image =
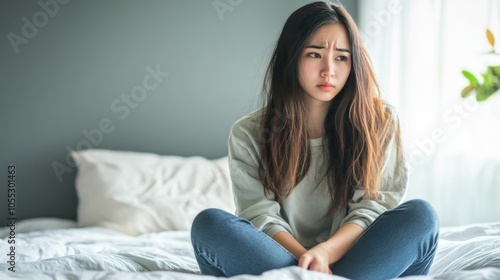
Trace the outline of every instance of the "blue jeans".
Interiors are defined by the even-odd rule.
[[[434,258],[439,234],[439,225],[437,216],[431,205],[423,200],[418,199],[408,201],[391,210],[387,211],[378,217],[365,231],[343,258],[330,266],[333,274],[352,279],[389,279],[403,276],[427,274]],[[253,226],[250,222],[234,215],[218,209],[208,209],[201,212],[195,219],[192,226],[191,237],[196,258],[202,274],[227,277],[243,274],[259,275],[266,271],[291,266],[296,266],[299,262],[293,255],[273,239]]]

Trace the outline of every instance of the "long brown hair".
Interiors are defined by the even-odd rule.
[[[310,145],[310,137],[307,127],[307,110],[304,99],[305,93],[299,82],[298,68],[300,57],[309,39],[316,30],[325,24],[340,23],[345,27],[349,37],[352,62],[351,71],[344,87],[332,101],[324,122],[324,126],[328,157],[326,171],[332,203],[331,209],[345,209],[356,188],[364,189],[366,198],[377,199],[385,150],[391,138],[395,137],[398,152],[397,157],[400,162],[403,156],[399,127],[380,95],[379,89],[370,60],[361,40],[356,24],[344,8],[322,2],[314,2],[300,8],[290,15],[285,24],[276,45],[267,69],[263,86],[264,104],[262,123],[262,144],[260,154],[260,177],[266,194],[274,194],[274,199],[279,200],[286,198],[307,173],[311,162]]]

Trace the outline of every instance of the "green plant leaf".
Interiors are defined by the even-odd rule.
[[[471,85],[475,85],[475,86],[479,85],[479,82],[475,76],[470,72],[466,70],[462,70],[462,74],[468,79]]]
[[[490,96],[496,92],[500,88],[493,86],[480,86],[476,91],[476,100],[479,101],[483,101],[487,100]]]
[[[495,76],[500,77],[500,66],[490,66],[488,67],[492,69],[491,70],[494,74]]]
[[[495,39],[493,34],[490,29],[486,29],[486,36],[488,41],[493,48],[494,48],[495,43]]]
[[[461,97],[464,98],[468,97],[470,94],[475,88],[475,86],[471,84],[469,85],[463,89],[461,93]]]
[[[486,73],[482,74],[484,81],[484,86],[487,87],[492,87],[494,84],[493,73],[489,68],[488,71]]]
[[[488,95],[487,95],[484,87],[481,87],[477,89],[476,94],[476,100],[479,102],[484,101],[490,96]]]

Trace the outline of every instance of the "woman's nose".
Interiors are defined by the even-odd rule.
[[[331,77],[335,76],[335,72],[334,65],[332,62],[327,62],[324,66],[322,71],[321,74],[322,77]]]

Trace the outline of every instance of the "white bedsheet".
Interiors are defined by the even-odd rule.
[[[213,279],[213,277],[201,276],[195,260],[187,231],[174,231],[146,234],[136,237],[129,236],[116,231],[99,228],[74,228],[72,222],[59,223],[48,220],[36,220],[18,224],[16,238],[16,273],[8,272],[7,253],[10,247],[7,242],[8,230],[0,228],[0,237],[5,238],[0,244],[0,279],[165,279]],[[437,254],[429,276],[412,277],[404,279],[500,279],[500,222],[442,229]],[[343,279],[293,267],[270,271],[260,276],[236,276],[231,279]],[[49,226],[49,229],[44,229],[44,224]],[[57,228],[58,225],[67,228]]]

